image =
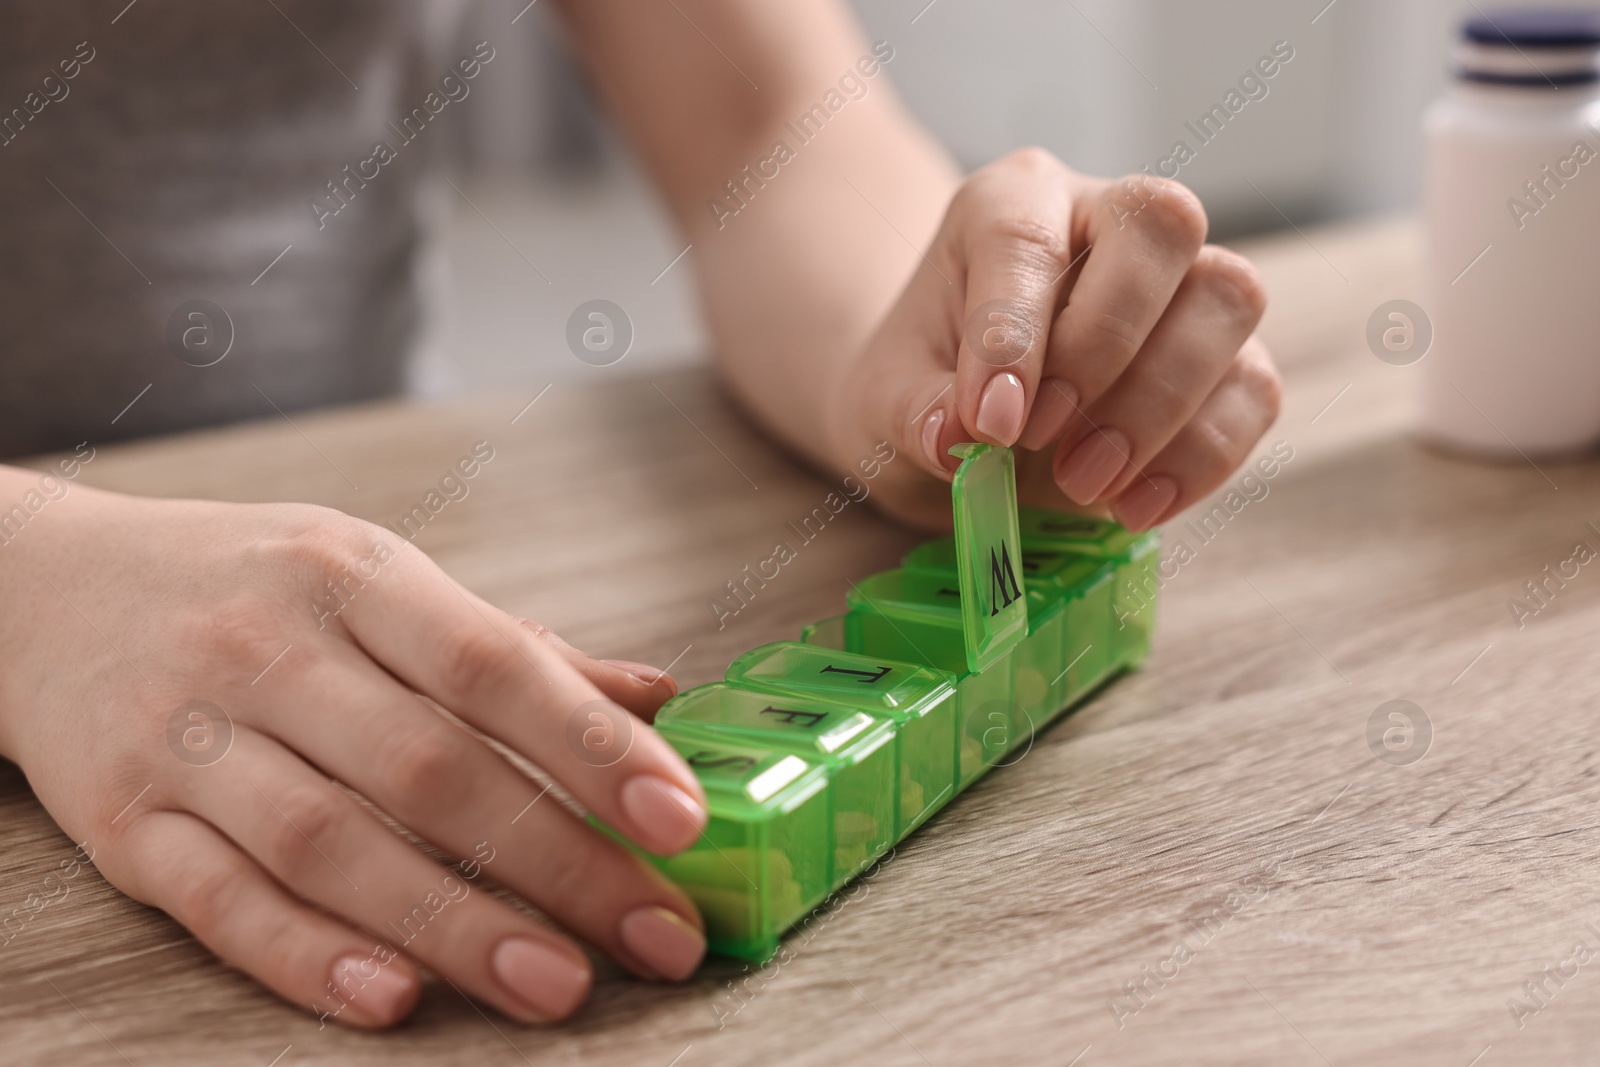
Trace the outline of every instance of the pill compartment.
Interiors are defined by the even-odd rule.
[[[1013,720],[1006,750],[1022,745],[1072,700],[1065,660],[1060,658],[1069,643],[1066,612],[1062,605],[1066,597],[1057,577],[1072,572],[1086,561],[1084,556],[1067,550],[1051,548],[1029,548],[1024,541],[1020,555],[1024,589],[1028,600],[1028,635],[1013,658],[1012,687]],[[948,583],[956,576],[957,550],[953,536],[919,545],[903,558],[903,569]],[[992,713],[984,716],[993,725]]]
[[[1038,508],[1018,508],[1019,535],[1025,548],[1057,548],[1103,559],[1117,558],[1126,555],[1136,535],[1115,522],[1097,518],[1060,513]]]
[[[798,755],[828,769],[832,846],[829,885],[838,885],[864,867],[894,844],[897,772],[894,722],[843,705],[796,695],[765,692],[723,682],[698,687],[673,698],[657,716],[657,729],[674,743],[686,744],[694,738],[750,744]]]
[[[900,569],[882,572],[853,583],[847,595],[848,612],[845,618],[845,647],[849,651],[927,665],[958,674],[968,672],[960,593],[954,573],[938,575]]]
[[[1152,530],[1138,535],[1130,546],[1126,563],[1119,567],[1114,596],[1115,611],[1114,620],[1123,666],[1133,668],[1141,665],[1148,656],[1155,626],[1160,540],[1159,531]]]
[[[1014,652],[1012,674],[1012,698],[1016,710],[1008,752],[1030,745],[1040,730],[1070,703],[1069,673],[1062,653],[1066,645],[1067,612],[1065,599],[1029,587],[1027,594],[1030,599],[1028,636]]]
[[[1123,662],[1122,639],[1116,626],[1114,598],[1115,582],[1122,562],[1114,560],[1079,559],[1054,577],[1053,582],[1064,602],[1064,639],[1062,666],[1068,670],[1067,681],[1070,701],[1080,700],[1119,668]]]
[[[874,575],[853,586],[847,597],[851,610],[846,617],[846,649],[860,654],[906,660],[956,673],[958,731],[956,736],[957,790],[966,788],[990,765],[1000,759],[1016,736],[1018,714],[1012,699],[1013,640],[989,669],[976,673],[964,670],[967,657],[960,591],[944,576],[897,569]]]
[[[709,950],[745,959],[765,960],[775,953],[781,933],[831,892],[832,834],[825,767],[797,755],[768,748],[700,737],[667,738],[696,774],[707,796],[710,820],[700,838],[686,850],[669,858],[643,853],[690,896],[704,917]]]
[[[933,667],[791,642],[776,642],[738,656],[725,673],[729,683],[782,696],[793,695],[842,704],[894,722],[898,784],[896,807],[896,839],[906,836],[953,795],[957,787],[955,765],[957,710],[956,676]]]

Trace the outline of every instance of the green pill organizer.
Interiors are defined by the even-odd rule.
[[[1008,449],[969,442],[950,449],[962,462],[953,479],[954,536],[919,545],[896,568],[851,584],[846,613],[805,627],[800,641],[772,643],[739,656],[721,681],[683,692],[662,707],[655,726],[697,774],[709,798],[709,824],[698,842],[677,856],[649,858],[690,895],[704,916],[710,951],[754,962],[771,959],[787,930],[994,765],[1032,744],[1036,732],[1123,670],[1137,668],[1148,655],[1154,622],[1159,534],[1134,534],[1109,521],[1017,507],[1013,456]]]

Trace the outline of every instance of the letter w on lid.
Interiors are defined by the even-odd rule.
[[[963,460],[952,481],[957,572],[968,670],[975,672],[985,670],[1026,637],[1028,630],[1027,599],[1022,595],[1018,567],[1023,558],[1020,541],[1013,456],[1009,449],[971,442],[952,446],[950,453]]]
[[[1015,571],[1012,565],[1007,545],[1002,541],[998,550],[990,548],[990,601],[991,605],[990,616],[997,615],[1002,608],[1010,606],[1011,602],[1021,595],[1017,585]]]

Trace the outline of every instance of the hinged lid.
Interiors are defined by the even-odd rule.
[[[949,452],[963,460],[952,482],[957,571],[968,669],[974,672],[985,670],[1028,635],[1027,604],[1021,581],[1021,555],[1013,453],[1007,448],[972,442],[953,445]]]

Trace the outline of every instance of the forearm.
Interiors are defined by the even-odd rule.
[[[901,113],[884,82],[877,83],[866,98],[847,107],[813,141],[795,148],[795,157],[752,196],[738,185],[746,202],[736,215],[717,218],[705,202],[688,206],[687,219],[708,320],[725,377],[749,408],[783,441],[822,465],[850,460],[824,454],[829,442],[824,420],[839,382],[918,264],[960,179],[950,161]],[[852,114],[850,108],[874,103],[874,93],[882,98],[875,110]],[[775,136],[796,143],[786,129]]]
[[[751,5],[720,0],[689,0],[625,11],[592,0],[563,10],[604,95],[642,156],[687,237],[719,363],[735,392],[774,434],[817,463],[831,464],[824,419],[837,382],[916,267],[960,178],[956,167],[907,115],[892,90],[893,42],[874,46],[863,39],[847,12],[839,5]]]

